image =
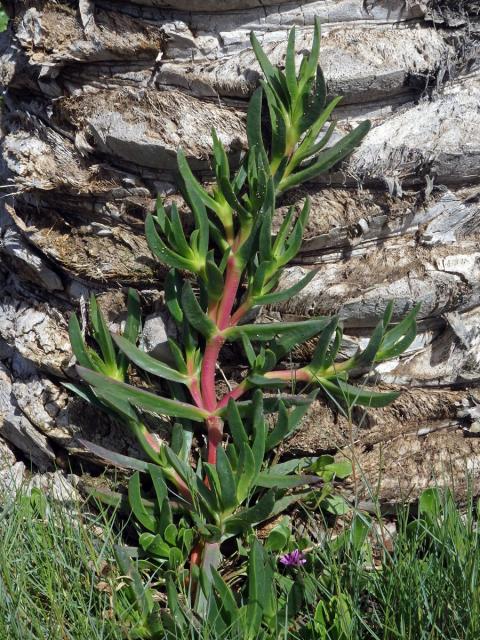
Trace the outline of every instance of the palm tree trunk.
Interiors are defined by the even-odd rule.
[[[157,312],[149,320],[155,346],[161,344],[161,269],[150,257],[143,234],[143,220],[157,193],[175,197],[175,151],[182,146],[196,172],[209,180],[210,128],[214,126],[235,163],[245,145],[245,109],[260,75],[247,36],[254,29],[273,63],[282,63],[288,28],[297,24],[297,53],[310,48],[315,15],[323,24],[321,61],[331,95],[345,96],[337,113],[342,131],[368,116],[375,125],[359,149],[330,176],[286,195],[285,206],[311,194],[314,209],[301,255],[281,279],[286,286],[314,266],[321,268],[307,289],[289,302],[264,310],[266,316],[290,318],[339,313],[346,329],[345,352],[367,338],[390,298],[395,300],[394,320],[421,301],[419,335],[405,356],[372,372],[377,384],[407,389],[388,409],[355,413],[348,421],[323,402],[316,402],[302,429],[287,446],[291,452],[313,454],[335,450],[354,456],[362,469],[359,492],[364,496],[379,487],[385,500],[396,500],[400,494],[412,496],[433,481],[465,482],[465,468],[478,472],[480,441],[475,437],[480,418],[480,255],[479,194],[480,172],[478,41],[480,6],[478,0],[188,0],[7,0],[10,26],[1,41],[0,77],[4,86],[2,184],[4,195],[0,219],[0,435],[43,471],[70,454],[82,453],[79,436],[128,452],[134,444],[107,419],[69,397],[58,381],[70,372],[72,363],[66,323],[73,308],[85,315],[85,302],[92,291],[97,294],[113,325],[121,321],[125,288],[132,285],[142,292],[146,310]]]

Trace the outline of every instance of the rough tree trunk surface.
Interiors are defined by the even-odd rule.
[[[85,300],[95,291],[114,326],[121,321],[125,289],[129,284],[142,292],[145,313],[150,313],[142,340],[147,349],[162,349],[166,318],[161,306],[162,268],[151,259],[144,237],[143,221],[157,194],[175,194],[175,151],[182,145],[196,171],[209,180],[212,124],[234,159],[239,157],[246,142],[244,126],[247,101],[258,80],[259,70],[249,45],[248,34],[254,29],[273,63],[282,63],[288,29],[296,24],[298,54],[310,48],[315,15],[320,17],[323,29],[321,60],[331,94],[345,96],[338,114],[341,131],[369,116],[374,127],[352,157],[329,176],[287,195],[283,204],[298,202],[308,191],[313,201],[313,213],[301,254],[281,278],[284,286],[315,265],[321,269],[308,288],[289,302],[262,311],[262,317],[305,318],[315,314],[339,313],[345,325],[345,353],[367,338],[389,299],[395,299],[395,320],[419,301],[422,305],[418,337],[403,358],[378,366],[372,375],[379,385],[406,389],[389,409],[354,412],[352,423],[318,400],[298,433],[284,446],[289,453],[315,454],[353,449],[362,470],[358,480],[362,497],[378,489],[385,500],[416,496],[429,483],[447,481],[462,487],[469,469],[480,489],[480,191],[480,86],[478,44],[480,9],[478,0],[308,0],[7,0],[11,23],[1,40],[0,80],[4,85],[2,186],[5,196],[0,214],[0,438],[0,475],[14,463],[6,441],[19,459],[29,459],[40,471],[52,468],[65,452],[80,454],[79,435],[127,453],[135,449],[127,433],[67,394],[58,380],[71,372],[72,360],[66,321],[74,308],[85,316]],[[301,361],[309,349],[294,354]]]

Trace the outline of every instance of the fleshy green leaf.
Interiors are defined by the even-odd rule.
[[[152,532],[155,532],[156,525],[155,518],[152,517],[145,508],[142,502],[140,479],[139,473],[137,470],[131,477],[128,484],[128,495],[131,508],[138,521],[147,529]]]
[[[261,86],[254,91],[249,103],[247,115],[247,134],[249,146],[251,149],[255,147],[258,149],[263,149],[262,125],[261,121],[262,115],[262,106],[263,92]]]
[[[306,274],[303,278],[294,285],[286,289],[267,294],[255,296],[254,299],[254,304],[259,305],[264,305],[273,304],[287,300],[288,300],[305,288],[317,274],[319,270],[317,269],[313,269]]]
[[[232,510],[237,504],[236,489],[236,485],[233,472],[230,463],[226,454],[222,447],[218,447],[217,452],[217,456],[216,467],[220,483],[221,495],[221,500],[224,510]]]
[[[226,329],[223,333],[228,340],[236,340],[240,338],[242,334],[253,340],[262,341],[269,341],[278,336],[288,337],[286,344],[293,343],[291,348],[300,342],[298,337],[311,332],[318,333],[328,322],[329,318],[316,318],[311,320],[298,322],[286,322],[247,324],[233,327]]]
[[[200,306],[189,282],[188,281],[183,285],[182,296],[182,302],[183,310],[190,324],[198,331],[207,338],[210,338],[216,332],[217,328],[215,324],[204,312]]]
[[[186,258],[173,251],[167,246],[158,233],[155,226],[155,218],[149,213],[146,218],[145,227],[145,232],[148,245],[153,254],[162,262],[173,268],[196,273],[198,272],[198,268],[191,259]]]
[[[335,383],[329,380],[319,377],[318,382],[326,391],[344,404],[350,407],[356,405],[358,405],[375,408],[381,408],[391,403],[400,395],[399,392],[386,392],[382,393],[371,391],[353,386],[338,379]]]
[[[92,386],[95,390],[104,391],[115,401],[128,402],[137,407],[146,411],[161,415],[190,419],[196,421],[202,421],[208,416],[208,412],[186,403],[159,396],[149,392],[118,381],[113,380],[101,374],[93,372],[82,367],[76,367],[81,378]]]
[[[334,145],[319,155],[313,164],[307,167],[282,179],[279,185],[279,191],[283,192],[289,189],[315,177],[321,173],[326,172],[341,160],[348,156],[367,134],[371,126],[371,122],[367,120],[358,125],[355,129],[345,136]]]
[[[94,337],[100,347],[104,361],[108,368],[113,373],[117,368],[116,355],[112,340],[102,312],[101,311],[96,300],[95,296],[92,295],[90,299],[90,316]]]
[[[93,454],[114,465],[119,467],[132,469],[143,472],[147,471],[150,465],[145,461],[130,457],[105,448],[101,446],[83,439],[79,439],[78,442]]]
[[[74,312],[70,318],[68,327],[71,346],[74,354],[79,364],[84,367],[95,370],[96,368],[89,356],[85,347],[85,343],[81,331],[77,316]]]
[[[135,364],[142,369],[157,376],[171,381],[188,384],[188,377],[165,364],[138,348],[129,341],[121,336],[117,335],[113,335],[113,339],[121,351]]]
[[[286,489],[306,485],[310,485],[318,483],[320,480],[317,475],[284,475],[267,472],[260,472],[255,479],[255,485],[259,487],[268,488],[273,488]]]

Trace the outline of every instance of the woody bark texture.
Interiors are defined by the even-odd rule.
[[[390,298],[395,300],[394,320],[398,320],[417,302],[422,302],[418,337],[403,358],[378,366],[369,377],[377,385],[406,391],[387,409],[354,412],[350,423],[325,401],[316,401],[301,430],[284,447],[288,455],[337,451],[354,457],[361,470],[356,489],[364,499],[378,488],[384,501],[415,497],[431,483],[452,482],[461,487],[468,469],[480,490],[480,117],[479,0],[174,0],[9,0],[4,3],[12,20],[0,41],[0,81],[3,86],[0,240],[0,469],[12,462],[1,441],[42,471],[70,455],[84,455],[79,436],[130,454],[136,445],[116,424],[69,395],[60,382],[73,374],[66,322],[73,309],[84,317],[89,293],[96,293],[113,329],[121,324],[126,286],[139,289],[147,318],[142,339],[144,348],[161,357],[171,327],[162,305],[162,267],[152,259],[144,239],[143,222],[158,193],[176,199],[175,152],[181,146],[197,174],[209,182],[212,125],[235,163],[246,146],[245,116],[248,99],[261,75],[248,41],[253,29],[273,63],[283,64],[288,30],[296,24],[298,56],[310,49],[315,15],[322,21],[321,63],[331,96],[345,96],[336,112],[341,133],[368,117],[374,127],[351,157],[322,179],[285,195],[281,206],[297,203],[308,193],[312,199],[312,214],[301,253],[282,277],[281,286],[288,287],[313,267],[321,269],[304,291],[290,301],[262,310],[262,318],[296,319],[339,313],[345,327],[344,354],[352,353],[368,337]],[[242,368],[233,349],[224,357],[226,378]],[[301,362],[309,353],[300,351],[294,355]]]

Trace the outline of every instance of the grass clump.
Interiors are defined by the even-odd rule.
[[[479,579],[480,551],[477,508],[472,499],[463,512],[457,507],[450,492],[442,493],[436,489],[429,489],[420,497],[418,513],[414,518],[407,507],[399,513],[396,523],[397,531],[392,540],[384,540],[385,530],[381,522],[376,523],[376,545],[369,534],[360,545],[351,530],[342,536],[347,540],[325,546],[316,553],[315,563],[317,572],[321,566],[321,577],[316,583],[319,596],[332,621],[338,606],[335,599],[340,597],[343,604],[342,634],[332,625],[327,634],[318,637],[339,640],[478,640],[480,636],[480,583]]]
[[[118,629],[111,617],[109,563],[115,538],[111,522],[99,516],[81,515],[76,504],[74,511],[47,499],[38,491],[34,489],[30,497],[20,495],[0,513],[0,638],[11,640],[102,640],[118,638]]]
[[[477,507],[472,499],[463,510],[457,507],[451,494],[432,489],[421,495],[417,513],[406,507],[396,517],[396,533],[390,539],[383,521],[358,512],[338,537],[331,536],[319,547],[292,535],[290,546],[302,549],[306,562],[285,565],[278,554],[275,576],[279,599],[287,586],[290,593],[303,593],[303,601],[294,618],[263,637],[267,639],[312,640],[478,640],[480,636],[480,553]],[[34,491],[32,497],[20,497],[0,514],[0,638],[15,640],[106,640],[132,637],[127,624],[114,615],[112,604],[124,591],[117,588],[129,578],[115,573],[113,548],[121,537],[114,532],[113,519],[89,514],[78,516],[79,512],[45,499],[41,493]],[[201,637],[206,640],[236,640],[244,637],[240,628],[219,630],[213,620],[202,628]],[[192,638],[192,631],[185,627],[178,639]],[[161,599],[160,606],[165,609],[167,603]],[[231,584],[234,591],[238,574]]]

